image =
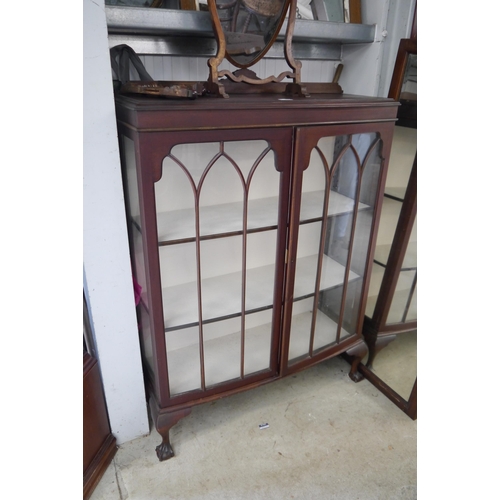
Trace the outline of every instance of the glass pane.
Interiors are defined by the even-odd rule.
[[[258,233],[247,235],[247,263],[245,308],[246,312],[273,306],[273,301],[275,273],[276,269],[275,263],[276,254],[277,230]]]
[[[134,277],[141,288],[140,299],[149,308],[149,300],[146,283],[146,277],[143,242],[142,233],[135,224],[130,224],[131,230],[134,265]]]
[[[367,302],[365,311],[365,315],[370,318],[372,318],[382,282],[385,270],[385,266],[381,265],[375,261],[373,264],[372,269],[369,287]]]
[[[408,57],[407,67],[406,67],[401,90],[401,99],[416,99],[417,93],[417,54],[409,54]]]
[[[127,198],[129,215],[134,219],[134,221],[140,228],[140,221],[139,216],[140,212],[139,203],[139,196],[136,166],[134,141],[123,135],[120,138],[122,142],[124,155],[125,159],[126,169]]]
[[[204,354],[205,378],[207,387],[226,381],[239,378],[241,371],[241,317],[226,320],[203,324]]]
[[[193,178],[193,174],[185,164],[172,157],[168,157],[163,160],[162,177],[155,185],[155,200],[156,204],[158,236],[159,242],[172,242],[188,238],[195,238],[195,209],[196,187]]]
[[[294,360],[298,361],[303,357],[309,355],[313,320],[314,299],[318,280],[317,275],[320,255],[319,251],[322,232],[325,207],[328,202],[326,188],[329,176],[329,166],[323,154],[317,148],[311,152],[310,163],[303,176],[302,183],[302,194],[300,212],[300,221],[294,291],[294,299],[290,337],[289,354],[289,364]],[[333,271],[335,283],[341,282],[343,278],[341,270],[335,268]],[[334,142],[327,142],[327,154],[331,159]]]
[[[219,318],[241,313],[242,305],[242,258],[243,240],[242,236],[234,236],[225,238],[209,240],[200,242],[201,264],[201,289],[202,317],[203,321]]]
[[[402,266],[389,312],[387,320],[387,324],[396,323],[403,323],[416,320],[417,316],[416,288],[417,280],[417,219],[415,218],[408,244],[404,257]]]
[[[401,333],[396,335],[394,340],[385,347],[379,351],[375,358],[371,369],[378,377],[392,388],[397,393],[408,402],[415,381],[417,376],[417,330],[409,332]]]
[[[189,390],[209,387],[269,368],[270,362],[278,213],[281,175],[275,169],[273,153],[266,141],[243,141],[177,145],[164,161],[162,178],[155,186],[159,221],[163,221],[159,248],[167,347],[171,392],[176,394]]]
[[[406,127],[396,126],[394,130],[394,134],[386,181],[385,194],[402,201],[405,194],[417,149],[417,129]]]
[[[196,248],[195,242],[165,246],[159,247],[160,268],[165,328],[175,328],[180,326],[193,325],[198,322],[198,318]]]
[[[167,330],[165,335],[167,348],[167,360],[170,392],[173,395],[201,388],[200,357],[199,330],[198,326],[193,327],[173,330]]]
[[[415,286],[407,313],[405,320],[406,322],[415,321],[417,320],[417,284],[415,284]]]
[[[387,320],[387,324],[396,323],[402,323],[406,322],[409,309],[413,298],[417,280],[417,274],[416,270],[410,270],[408,271],[401,271],[399,275],[394,295],[391,304]],[[410,315],[416,317],[416,299],[413,303],[413,310]]]
[[[354,234],[350,264],[350,269],[353,274],[360,277],[349,281],[347,288],[346,299],[343,314],[342,324],[344,331],[354,335],[356,331],[361,303],[362,284],[366,271],[368,251],[370,242],[376,196],[379,182],[381,163],[381,144],[376,134],[364,134],[353,137],[353,145],[362,163],[362,171],[358,210]]]
[[[200,236],[211,235],[223,233],[242,231],[243,227],[244,180],[240,170],[226,156],[221,156],[216,161],[207,171],[206,176],[200,184],[200,196],[199,200],[200,208]]]
[[[273,228],[277,227],[279,210],[279,198],[280,176],[279,172],[275,169],[273,152],[266,144],[264,149],[259,141],[254,141],[257,143],[254,149],[253,155],[259,152],[263,156],[259,156],[260,160],[256,162],[252,169],[245,168],[245,164],[241,167],[247,181],[248,190],[247,229],[251,231],[258,229]],[[249,147],[245,144],[245,150]]]
[[[304,171],[301,203],[299,235],[289,356],[289,363],[314,355],[319,350],[335,344],[356,332],[367,254],[380,169],[380,147],[377,134],[359,134],[359,135],[322,138],[312,153],[310,166]],[[363,174],[361,186],[359,180],[361,170]]]
[[[349,176],[352,172],[346,171],[350,165],[344,161],[344,166],[338,166],[337,159],[342,163],[342,158],[351,153],[347,147],[348,137],[322,138],[311,154],[310,163],[303,175],[299,230],[291,330],[289,350],[289,364],[313,354],[314,350],[337,341],[337,319],[331,308],[324,307],[324,294],[334,295],[345,279],[345,257],[340,250],[341,239],[345,234],[349,238],[351,219],[349,214],[354,203],[349,191],[351,182],[338,174],[340,168],[345,176]],[[338,244],[339,256],[325,250],[332,237]],[[345,180],[348,189],[343,189]],[[334,233],[341,237],[333,238]]]
[[[155,364],[153,354],[153,348],[152,333],[149,313],[141,302],[137,308],[137,313],[138,325],[141,332],[140,338],[141,346],[141,351],[142,357],[146,364],[153,379],[156,378],[155,369]]]
[[[326,237],[323,248],[325,256],[323,260],[327,263],[331,261],[342,267],[342,281],[340,286],[328,287],[322,280],[320,289],[321,289],[318,302],[318,311],[324,314],[334,322],[335,328],[330,328],[330,345],[337,341],[337,335],[341,339],[349,335],[352,331],[347,331],[344,326],[339,332],[338,324],[342,317],[342,305],[345,301],[342,296],[346,293],[344,283],[346,268],[349,264],[349,256],[354,217],[355,200],[357,196],[359,172],[360,168],[359,161],[352,143],[353,137],[336,138],[337,149],[342,148],[342,152],[339,156],[339,163],[333,166],[331,173],[330,190],[330,196],[341,196],[347,199],[349,209],[328,219]],[[350,271],[348,277],[348,281],[359,281],[359,275]],[[318,144],[319,149],[325,149],[325,144],[329,138],[323,138]],[[318,349],[324,346],[314,340],[314,348]]]
[[[379,228],[377,238],[374,260],[381,265],[385,266],[387,261],[394,237],[401,210],[402,204],[401,202],[384,196],[382,207]]]
[[[256,372],[270,368],[271,345],[272,331],[272,309],[268,309],[263,311],[252,314],[246,314],[245,319],[245,328],[244,375],[248,375]]]
[[[267,142],[262,140],[254,140],[250,141],[238,141],[224,142],[223,145],[225,155],[238,166],[244,178],[248,179],[254,165],[258,157],[268,151],[269,147]],[[264,157],[267,158],[260,162],[261,168],[267,172],[274,170],[274,157],[272,151]],[[264,197],[271,196],[276,194],[273,189],[263,185],[264,191],[263,190],[260,197]]]

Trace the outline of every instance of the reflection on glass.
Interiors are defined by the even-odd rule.
[[[167,349],[167,360],[170,393],[174,395],[201,388],[200,354],[199,333],[198,326],[171,330],[167,330],[165,334]]]
[[[373,318],[379,295],[381,285],[388,262],[389,255],[396,235],[396,230],[400,216],[417,149],[417,129],[405,127],[395,127],[394,135],[389,163],[383,202],[382,206],[369,290],[365,315],[368,317]],[[410,241],[404,259],[402,269],[416,269],[417,239],[417,225],[415,220],[410,237]],[[392,323],[399,321],[394,318],[403,316],[394,310],[387,322]],[[400,284],[398,290],[404,287]]]
[[[310,165],[304,172],[301,205],[293,305],[289,352],[289,363],[297,362],[326,347],[330,347],[356,332],[361,296],[362,279],[364,275],[374,206],[380,171],[380,142],[376,133],[322,138],[311,155]]]
[[[391,304],[387,320],[387,324],[402,323],[415,320],[417,316],[416,288],[417,282],[417,272],[415,268],[414,270],[401,271],[399,275],[394,295]]]
[[[350,268],[361,277],[365,276],[367,263],[367,258],[374,212],[375,198],[379,180],[381,164],[381,143],[376,141],[376,137],[366,134],[354,137],[353,143],[357,145],[357,151],[362,153],[362,157],[366,158],[362,168],[362,176],[359,199],[363,209],[358,211],[353,240]],[[347,282],[346,303],[343,316],[343,329],[354,334],[359,315],[362,279]],[[370,147],[375,143],[376,147]]]
[[[153,345],[151,324],[148,311],[141,302],[137,308],[137,316],[138,322],[141,332],[140,338],[142,358],[146,363],[150,376],[152,376],[153,380],[156,378],[155,367],[155,359],[153,355]]]
[[[406,99],[417,100],[417,54],[409,54],[402,85],[401,92],[401,99]]]

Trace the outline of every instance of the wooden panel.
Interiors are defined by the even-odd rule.
[[[361,24],[362,22],[361,11],[361,0],[349,0],[350,18],[349,20],[351,24],[353,23],[357,24]]]
[[[87,353],[84,353],[83,366],[83,463],[84,485],[84,498],[88,498],[104,473],[116,452],[116,440],[111,433],[98,365],[96,360]]]
[[[182,10],[194,10],[194,11],[198,10],[196,5],[196,1],[194,0],[180,0],[180,6]]]

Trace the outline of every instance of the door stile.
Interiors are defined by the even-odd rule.
[[[156,370],[154,383],[156,392],[160,400],[160,404],[166,404],[170,396],[168,381],[164,319],[162,301],[162,291],[160,273],[157,227],[157,220],[155,196],[155,180],[161,177],[162,161],[165,155],[160,154],[163,149],[154,134],[138,133],[134,139],[138,182],[142,232],[144,240],[144,256],[146,271],[146,283],[149,300],[149,313],[155,340],[153,344],[153,354],[156,361]],[[165,379],[168,383],[159,383]]]
[[[321,159],[325,170],[325,196],[323,206],[322,226],[318,252],[318,258],[314,296],[311,324],[311,329],[309,347],[309,357],[313,357],[313,350],[317,316],[318,307],[323,263],[324,249],[326,239],[327,227],[326,223],[331,189],[330,191],[331,177],[332,173],[328,167],[328,163],[322,152],[318,150]]]
[[[384,195],[384,188],[386,181],[388,170],[388,165],[390,153],[392,145],[392,135],[394,127],[394,122],[388,122],[386,123],[379,123],[376,131],[378,132],[383,145],[381,153],[381,161],[378,188],[378,196],[375,203],[373,218],[371,226],[371,234],[365,266],[364,290],[361,299],[360,309],[365,311],[368,294],[378,232]],[[358,317],[357,331],[362,332],[365,319],[364,313]]]
[[[312,150],[313,145],[308,149],[305,143],[309,136],[305,134],[299,129],[294,129],[293,154],[291,161],[290,196],[287,242],[287,256],[285,270],[283,311],[280,364],[280,374],[285,375],[290,372],[288,365],[289,348],[292,318],[296,264],[296,260],[298,245],[298,235],[300,223],[300,213],[303,171],[309,166],[308,158]],[[302,152],[309,151],[309,155]]]

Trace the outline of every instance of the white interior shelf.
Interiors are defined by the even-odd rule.
[[[243,202],[237,202],[200,207],[200,237],[230,233],[237,233],[243,231]],[[195,212],[194,208],[157,213],[158,240],[163,243],[190,240],[195,239]],[[277,228],[278,210],[278,196],[273,197],[249,200],[248,207],[247,230],[251,231],[261,229],[273,229]],[[322,217],[324,198],[324,191],[303,192],[301,204],[301,223]],[[353,211],[354,201],[350,198],[331,190],[328,211],[328,217]],[[361,202],[358,209],[363,209],[369,207]],[[135,219],[136,224],[140,226],[140,221]]]
[[[292,361],[309,353],[309,346],[311,330],[312,311],[309,311],[293,316],[291,329],[288,359]],[[316,321],[314,337],[313,350],[317,350],[328,345],[333,344],[336,340],[337,331],[338,327],[337,323],[318,310],[316,317]],[[341,339],[350,335],[343,327],[341,333]]]
[[[220,337],[204,341],[205,379],[206,386],[210,386],[222,382],[240,377],[241,332],[237,331]],[[168,349],[167,356],[170,390],[173,394],[177,394],[201,388],[201,384],[199,344],[195,343],[178,349]],[[244,374],[247,375],[270,368],[271,336],[272,327],[270,323],[251,328],[245,330],[245,340]]]
[[[403,202],[406,191],[406,186],[402,187],[392,187],[386,186],[385,191],[385,195],[390,196],[394,198],[396,198],[401,201]]]
[[[409,241],[403,262],[402,269],[417,269],[417,241]],[[377,245],[375,251],[374,260],[383,265],[387,264],[389,255],[392,245],[387,244],[383,245]]]
[[[242,272],[236,272],[202,280],[201,287],[203,317],[204,321],[227,317],[240,313],[242,308]],[[198,323],[198,291],[196,281],[162,289],[165,328],[169,329]],[[247,269],[247,284],[246,297],[246,312],[272,307],[274,290],[275,268],[274,264]],[[313,294],[315,290],[318,255],[313,255],[297,259],[294,297],[298,298]],[[321,279],[321,290],[337,286],[344,282],[345,267],[324,254]],[[357,274],[349,272],[349,280],[360,278]]]
[[[387,319],[387,324],[398,323],[402,321],[402,317],[408,302],[409,295],[407,291],[395,291]],[[408,310],[407,314],[406,321],[413,321],[417,319],[417,295],[416,290],[412,297]]]
[[[415,275],[416,265],[415,270],[409,271],[404,271],[400,273],[387,321],[388,324],[401,322],[402,315],[406,306]],[[379,294],[381,284],[384,274],[384,268],[376,263],[373,266],[373,267],[365,312],[366,316],[372,318]],[[407,320],[416,319],[416,290],[415,290],[408,315]]]
[[[240,374],[241,332],[237,331],[226,335],[204,341],[205,382],[208,387],[222,382],[239,378]],[[168,349],[167,356],[170,390],[173,395],[201,388],[200,358],[199,343],[195,342],[190,345],[175,349]],[[270,368],[271,336],[272,326],[270,322],[253,328],[246,329],[245,336],[244,371],[245,376]],[[293,317],[293,326],[290,340],[289,359],[294,360],[308,354],[311,329],[312,312],[304,312]],[[337,324],[320,311],[317,312],[314,342],[314,351],[332,344],[336,341]],[[346,330],[341,329],[341,339],[350,335]]]

